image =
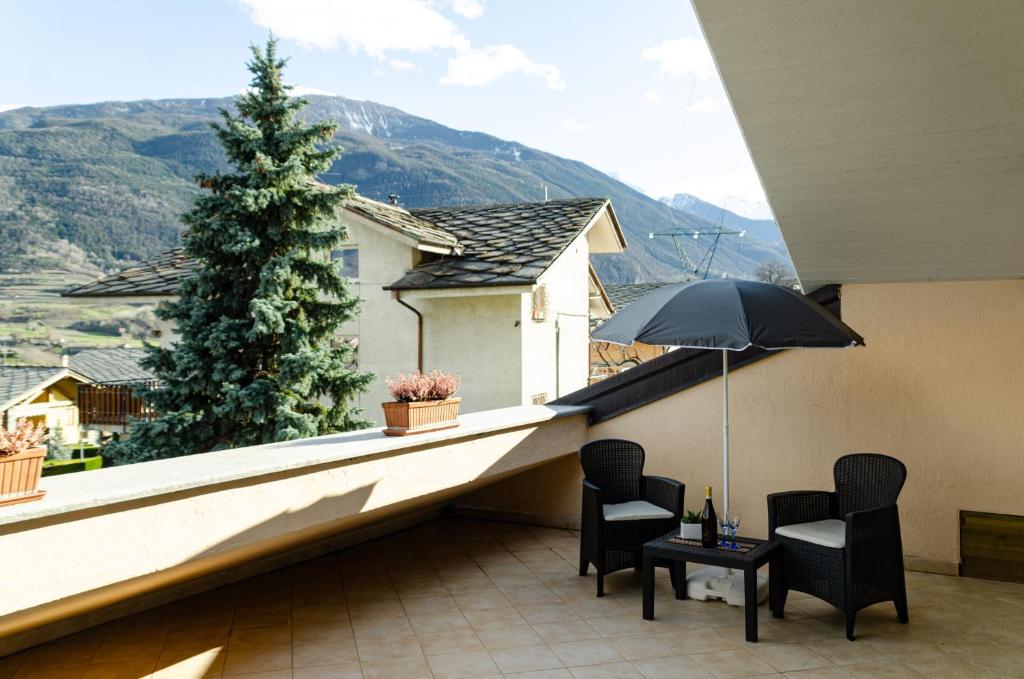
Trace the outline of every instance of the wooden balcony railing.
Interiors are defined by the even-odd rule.
[[[140,388],[148,389],[157,387],[155,380],[150,382],[110,384],[98,383],[78,386],[78,400],[80,420],[83,425],[105,425],[127,427],[132,419],[148,419],[153,417],[154,413],[134,391]]]

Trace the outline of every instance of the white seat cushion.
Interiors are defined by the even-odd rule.
[[[672,512],[645,501],[640,500],[616,504],[603,504],[603,513],[605,521],[620,521],[673,518]]]
[[[831,548],[845,548],[845,522],[837,519],[826,519],[812,522],[793,524],[776,528],[775,533],[782,536],[807,542],[814,544]]]

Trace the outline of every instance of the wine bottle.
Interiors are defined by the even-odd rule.
[[[704,548],[714,548],[717,544],[718,521],[712,500],[712,487],[707,485],[705,489],[706,495],[705,505],[701,514],[701,525],[702,529],[701,538],[701,543]]]

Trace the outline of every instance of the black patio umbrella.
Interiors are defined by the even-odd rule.
[[[728,351],[740,351],[752,346],[768,349],[801,348],[841,348],[865,345],[862,337],[819,305],[792,289],[761,282],[730,279],[717,279],[686,282],[664,286],[642,297],[606,321],[592,333],[593,339],[628,346],[638,341],[646,344],[723,350],[723,444],[724,508],[727,515],[729,508]]]

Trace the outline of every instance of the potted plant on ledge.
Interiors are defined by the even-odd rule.
[[[46,492],[38,489],[38,483],[41,476],[46,449],[42,444],[46,438],[46,428],[41,424],[34,424],[27,419],[17,421],[11,430],[0,425],[0,505],[13,504],[41,499]]]
[[[391,436],[399,436],[438,430],[459,426],[457,420],[461,398],[454,397],[462,383],[458,376],[434,370],[425,375],[421,373],[399,374],[393,379],[389,376],[385,382],[395,402],[382,403],[387,427],[382,433]]]

